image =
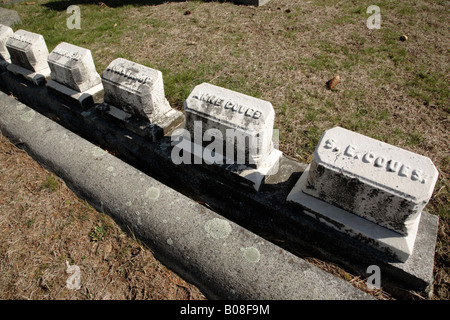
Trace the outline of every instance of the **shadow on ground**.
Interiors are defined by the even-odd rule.
[[[66,1],[62,0],[60,1],[54,1],[43,4],[47,8],[58,11],[63,11],[67,10],[67,7],[71,5],[90,4],[97,4],[104,3],[106,6],[114,8],[123,6],[127,5],[144,6],[152,6],[159,5],[170,2],[186,2],[186,0],[106,0],[102,1],[96,0],[74,0]],[[233,0],[203,0],[203,2],[221,2],[219,3],[228,2],[233,2]]]

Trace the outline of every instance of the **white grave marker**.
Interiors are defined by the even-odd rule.
[[[165,131],[170,129],[182,122],[183,116],[181,112],[172,108],[165,96],[162,72],[133,62],[122,58],[118,58],[111,62],[102,75],[102,81],[104,89],[104,102],[101,107],[108,115],[120,120],[125,121],[136,119],[137,121],[130,123],[128,127],[132,129],[138,125],[139,121],[157,126]]]
[[[6,46],[10,55],[11,63],[8,67],[8,71],[27,79],[38,85],[43,84],[50,76],[50,70],[47,62],[47,58],[49,53],[43,36],[41,35],[23,30],[19,30],[10,36],[6,43]]]
[[[195,87],[185,102],[185,111],[186,121],[185,128],[190,134],[193,143],[191,150],[197,160],[207,160],[206,155],[214,136],[213,161],[204,161],[208,163],[240,165],[240,174],[253,182],[253,186],[258,190],[259,186],[266,175],[274,173],[278,168],[279,161],[282,155],[280,151],[274,148],[273,139],[274,110],[270,102],[259,99],[240,93],[206,83],[203,83]],[[216,141],[223,141],[223,145],[219,145]]]
[[[103,87],[101,83],[101,79],[95,68],[94,62],[90,50],[73,45],[68,43],[62,42],[52,51],[48,57],[48,61],[51,71],[51,80],[46,84],[50,90],[71,98],[79,102],[82,107],[87,107],[99,101],[103,96]]]
[[[319,142],[310,165],[288,197],[288,201],[298,203],[316,213],[340,223],[346,230],[362,234],[369,239],[374,238],[384,247],[388,247],[402,259],[407,258],[412,250],[422,210],[431,197],[438,175],[437,170],[430,159],[414,153],[339,127],[336,127],[325,132]]]
[[[0,59],[9,63],[11,62],[9,53],[6,47],[6,43],[9,38],[15,33],[13,31],[10,27],[6,26],[0,24]]]

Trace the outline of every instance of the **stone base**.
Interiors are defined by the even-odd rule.
[[[162,138],[166,134],[172,131],[176,127],[182,123],[184,119],[182,112],[172,109],[165,114],[153,123],[140,119],[137,117],[118,108],[104,102],[96,106],[96,112],[102,116],[112,120],[112,121],[119,122],[122,126],[135,133],[151,141],[155,142]]]
[[[164,135],[166,135],[170,133],[184,121],[184,114],[181,112],[174,109],[171,109],[161,117],[155,121],[155,125],[156,124],[161,127],[164,131]]]
[[[7,67],[10,65],[11,61],[9,60],[0,60],[0,72],[2,72],[7,71]]]
[[[243,178],[251,183],[256,191],[259,191],[260,186],[264,181],[267,176],[276,174],[279,168],[280,160],[282,156],[282,152],[278,150],[274,149],[261,165],[257,168],[247,167],[249,166],[238,165],[238,168],[235,168],[235,165],[228,165],[227,169]]]
[[[226,158],[224,156],[224,164],[214,164],[212,159],[205,159],[204,149],[203,147],[192,142],[188,139],[183,139],[175,145],[179,149],[183,149],[179,152],[186,152],[189,154],[183,157],[183,159],[189,159],[191,164],[205,164],[215,166],[219,171],[226,172],[234,180],[243,185],[252,187],[258,192],[266,177],[267,176],[277,174],[279,168],[279,164],[282,157],[282,152],[274,148],[271,153],[260,163],[257,168],[242,164],[227,164]],[[172,138],[172,141],[177,141],[180,139]]]
[[[24,68],[20,66],[12,64],[6,67],[8,71],[16,75],[24,78],[28,81],[29,81],[38,86],[43,85],[45,84],[48,79],[50,79],[50,68],[46,68],[37,72],[32,71]]]
[[[404,236],[398,233],[376,224],[345,210],[311,196],[302,191],[303,186],[307,183],[307,177],[309,173],[309,165],[288,196],[287,201],[299,204],[304,208],[306,213],[325,224],[351,236],[379,250],[395,257],[403,263],[412,255],[420,220],[420,215],[416,220],[409,230],[408,235]]]
[[[46,84],[48,91],[64,98],[67,98],[71,100],[76,102],[81,108],[85,109],[90,107],[97,103],[101,102],[103,98],[103,85],[100,83],[97,85],[82,92],[79,92],[61,84],[53,80],[51,80]]]

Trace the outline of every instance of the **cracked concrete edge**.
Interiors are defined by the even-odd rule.
[[[0,131],[14,143],[19,144],[39,163],[62,178],[71,189],[98,209],[110,215],[123,226],[128,226],[137,237],[145,241],[163,263],[203,291],[208,298],[215,299],[314,300],[375,299],[372,296],[318,268],[219,215],[143,173],[0,91]]]

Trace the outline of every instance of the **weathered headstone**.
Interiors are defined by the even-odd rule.
[[[9,53],[6,47],[6,43],[10,36],[12,36],[14,32],[13,31],[10,27],[3,25],[0,24],[0,71],[5,71],[7,67],[11,62]]]
[[[47,59],[49,52],[43,36],[41,35],[23,30],[19,30],[10,36],[6,43],[6,46],[10,55],[11,63],[7,69],[12,73],[21,76],[37,85],[44,84],[50,76],[50,69],[47,62]]]
[[[165,96],[162,72],[133,62],[122,58],[118,58],[111,62],[102,75],[102,81],[104,89],[104,103],[99,106],[98,110],[108,116],[120,121],[128,128],[139,134],[155,140],[172,129],[183,121],[183,116],[181,112],[176,110],[171,107]]]
[[[203,159],[207,164],[231,165],[227,168],[238,172],[252,182],[257,190],[265,176],[278,169],[278,165],[282,154],[279,150],[275,149],[273,141],[274,110],[270,102],[206,83],[202,83],[194,88],[184,104],[186,117],[185,128],[191,137],[192,146],[191,150],[196,160]]]
[[[91,106],[95,103],[99,102],[103,97],[103,88],[99,74],[96,71],[93,59],[90,50],[73,45],[68,43],[62,42],[48,55],[48,63],[51,70],[51,79],[46,85],[49,90],[61,96],[69,98],[77,102],[80,106],[85,108]]]
[[[438,174],[437,170],[430,159],[359,134],[337,127],[326,132],[314,154],[307,183],[303,188],[304,192],[345,209],[371,221],[404,235],[407,234],[409,223],[415,221],[418,216],[431,197]],[[347,190],[343,195],[341,190]]]
[[[437,170],[430,159],[408,151],[342,128],[336,127],[325,132],[319,142],[310,165],[288,197],[288,201],[301,204],[308,209],[322,215],[324,221],[333,220],[338,228],[365,237],[368,242],[389,250],[402,260],[406,259],[412,251],[422,210],[431,197],[438,175]]]

